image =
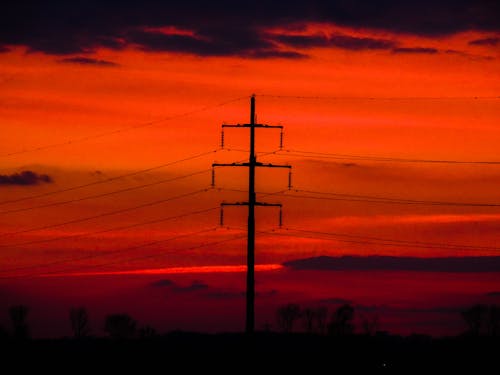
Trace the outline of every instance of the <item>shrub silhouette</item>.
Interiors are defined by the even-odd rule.
[[[111,338],[120,339],[126,339],[135,337],[136,333],[137,322],[133,318],[127,314],[113,314],[107,316],[105,320],[105,325],[104,330],[108,333]]]
[[[349,304],[344,304],[337,309],[332,315],[331,320],[328,327],[328,330],[331,335],[340,336],[348,335],[354,333],[354,327],[353,323],[354,315],[354,308]]]
[[[80,338],[88,336],[90,332],[89,319],[87,311],[84,307],[78,307],[74,308],[71,308],[69,314],[70,321],[72,330],[75,338]]]
[[[12,323],[13,329],[14,338],[22,340],[29,339],[30,335],[29,327],[27,323],[27,317],[29,310],[27,306],[23,305],[16,305],[10,307],[8,312]]]
[[[476,304],[461,313],[462,317],[467,325],[467,329],[466,333],[473,336],[485,335],[490,336],[496,336],[500,335],[500,306],[494,305],[490,305]]]
[[[300,306],[297,304],[291,304],[293,303],[279,307],[277,311],[277,325],[282,331],[287,333],[293,330],[294,323],[300,316]]]

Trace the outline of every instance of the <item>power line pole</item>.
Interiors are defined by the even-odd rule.
[[[260,202],[256,200],[255,185],[255,167],[281,168],[285,168],[289,169],[289,190],[291,187],[291,166],[257,162],[255,150],[255,128],[261,128],[270,129],[275,128],[280,129],[280,150],[283,146],[283,126],[279,125],[275,126],[255,123],[255,94],[250,97],[250,124],[222,125],[221,143],[221,147],[224,148],[224,128],[250,128],[250,142],[249,159],[248,163],[212,163],[212,185],[215,186],[215,167],[248,167],[249,171],[248,186],[248,202],[242,202],[229,203],[223,202],[221,205],[221,225],[223,225],[223,210],[224,206],[235,205],[239,206],[244,205],[248,206],[247,241],[247,263],[246,296],[246,321],[245,330],[247,334],[253,334],[255,326],[255,206],[275,206],[280,208],[280,225],[281,227],[282,215],[281,210],[283,206],[279,203],[272,203]]]

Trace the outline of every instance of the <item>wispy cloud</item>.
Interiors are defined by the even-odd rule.
[[[500,256],[468,257],[451,257],[429,258],[405,257],[383,256],[347,256],[337,257],[322,256],[288,261],[282,264],[294,270],[327,270],[331,271],[350,270],[360,270],[364,271],[373,270],[398,271],[417,271],[440,272],[500,272]]]
[[[64,63],[76,64],[93,66],[110,67],[114,67],[120,65],[116,63],[111,61],[110,61],[91,58],[81,56],[77,56],[79,57],[66,58],[58,60],[59,62]]]
[[[53,183],[53,178],[46,174],[39,174],[30,170],[26,170],[21,172],[8,175],[0,175],[0,185],[17,185],[22,186],[37,185],[41,183]]]

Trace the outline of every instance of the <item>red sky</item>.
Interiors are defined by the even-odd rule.
[[[457,24],[444,31],[419,29],[418,19],[407,29],[393,21],[381,26],[367,19],[351,23],[335,18],[310,17],[290,23],[265,21],[254,27],[275,46],[254,47],[243,38],[221,53],[216,45],[188,48],[193,39],[218,38],[220,34],[191,26],[189,16],[185,22],[155,20],[131,27],[138,32],[173,39],[182,36],[180,46],[160,48],[117,25],[105,32],[122,31],[119,48],[100,42],[102,34],[68,28],[68,40],[49,34],[50,48],[28,28],[17,40],[2,28],[0,40],[0,89],[1,150],[0,221],[0,284],[11,302],[21,303],[36,290],[34,276],[46,273],[77,273],[188,267],[191,275],[204,266],[226,267],[245,264],[245,209],[230,207],[225,210],[225,228],[218,228],[220,201],[245,200],[245,193],[226,189],[246,190],[246,170],[216,169],[216,189],[210,189],[210,163],[246,159],[247,131],[225,130],[225,150],[220,150],[220,124],[248,122],[250,94],[256,94],[258,122],[285,126],[284,151],[266,154],[279,148],[279,131],[257,131],[259,161],[293,165],[293,190],[278,195],[260,196],[263,201],[283,203],[284,228],[277,228],[278,213],[272,208],[257,209],[257,264],[279,264],[288,260],[323,255],[381,255],[431,257],[498,255],[498,234],[500,230],[500,164],[474,164],[390,162],[338,155],[357,155],[389,158],[500,162],[498,27],[461,26],[457,15]],[[368,292],[357,295],[349,284],[343,292],[325,287],[324,273],[309,272],[308,290],[298,288],[292,270],[262,272],[274,280],[265,287],[280,292],[280,300],[316,300],[333,295],[364,305],[395,305],[401,298],[401,288],[386,294]],[[443,292],[454,303],[471,303],[500,288],[495,278],[481,275],[482,284],[453,284]],[[257,190],[263,194],[287,189],[287,172],[273,169],[257,171]],[[372,201],[332,200],[340,197],[295,190],[426,201],[455,202],[463,205],[387,204]],[[12,182],[12,176],[25,170],[50,176],[51,182],[22,185]],[[205,156],[102,183],[98,182],[215,150]],[[434,286],[418,284],[419,275],[411,283],[426,296],[407,304],[434,306],[427,292]],[[131,210],[127,209],[208,188],[190,196]],[[114,275],[109,283],[126,289],[128,275]],[[216,278],[217,272],[180,280],[185,283]],[[90,186],[29,199],[11,201],[86,184]],[[124,212],[63,225],[59,224],[123,209]],[[65,279],[43,280],[46,292]],[[159,182],[199,171],[205,172],[173,181]],[[335,276],[331,280],[351,282],[353,276]],[[365,237],[397,240],[388,245]],[[243,288],[243,274],[235,273],[239,287]],[[463,203],[490,203],[494,206],[468,206]],[[318,231],[357,237],[324,236]],[[13,276],[26,278],[22,288]],[[35,16],[33,25],[46,25]],[[189,215],[171,220],[162,219],[185,214]],[[55,22],[54,31],[66,26]],[[312,291],[323,284],[318,296]],[[293,229],[315,231],[307,234]]]

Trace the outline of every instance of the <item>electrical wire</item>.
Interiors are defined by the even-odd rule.
[[[275,154],[282,156],[288,156],[308,158],[330,159],[343,160],[356,160],[380,162],[412,163],[450,164],[470,164],[493,165],[500,165],[500,161],[486,161],[454,160],[427,159],[407,158],[382,157],[378,156],[357,155],[349,154],[341,154],[318,152],[291,149],[287,149]]]
[[[178,215],[166,217],[167,218],[156,219],[143,222],[114,227],[102,230],[76,234],[67,236],[61,236],[42,239],[18,243],[10,244],[0,244],[0,248],[5,247],[16,247],[44,243],[77,238],[88,237],[93,236],[99,234],[112,232],[143,226],[169,221],[204,213],[215,210],[215,209],[219,209],[219,206],[200,210],[194,211]]]
[[[299,194],[294,194],[292,195],[284,193],[275,193],[278,195],[294,198],[299,198],[321,200],[338,201],[361,202],[370,203],[387,204],[410,205],[448,206],[480,207],[500,207],[500,204],[496,203],[483,203],[461,202],[434,201],[401,199],[372,196],[344,194],[329,192],[323,192],[299,189],[292,189],[291,192],[304,192],[313,194],[324,195],[322,196],[315,196]],[[341,196],[339,197],[328,197],[333,196]]]
[[[378,101],[376,100],[385,101],[424,100],[434,101],[449,100],[496,100],[500,99],[500,96],[413,96],[415,97],[407,96],[389,96],[385,97],[369,96],[330,96],[310,95],[312,96],[304,95],[286,95],[264,94],[255,94],[256,97],[261,97],[285,99],[297,99],[320,100],[359,100]]]
[[[72,220],[60,223],[53,224],[36,227],[28,229],[21,230],[13,232],[0,233],[0,237],[31,232],[63,226],[70,224],[82,222],[113,215],[131,211],[146,207],[154,206],[160,204],[179,199],[195,195],[204,192],[211,190],[212,188],[208,187],[203,189],[198,190],[188,193],[182,194],[159,200],[154,201],[139,205],[111,211],[105,212],[100,214]]]
[[[334,232],[325,232],[292,228],[287,228],[287,230],[314,235],[331,236],[366,240],[371,241],[377,241],[389,243],[393,243],[398,246],[402,244],[406,246],[419,247],[446,248],[460,250],[492,250],[499,251],[500,247],[465,245],[435,242],[413,241],[400,240],[394,239],[369,236],[364,236]]]
[[[156,170],[177,164],[183,162],[193,160],[217,152],[221,150],[212,150],[206,152],[200,153],[195,155],[180,159],[156,166],[143,169],[133,172],[119,175],[101,180],[74,186],[67,188],[49,191],[48,192],[32,195],[14,199],[4,201],[0,201],[0,205],[3,205],[11,203],[15,203],[23,201],[57,194],[80,189],[110,182],[146,173],[151,171]]]
[[[149,183],[130,187],[93,195],[72,199],[64,201],[53,202],[36,206],[32,206],[4,211],[0,211],[0,215],[5,214],[21,212],[37,209],[57,206],[72,203],[79,202],[91,199],[99,198],[117,194],[136,190],[158,185],[172,182],[198,175],[210,172],[210,169],[206,169],[188,174]]]
[[[205,243],[185,248],[169,249],[168,252],[163,252],[159,254],[151,254],[133,258],[123,259],[115,261],[92,265],[85,266],[83,269],[84,270],[113,265],[138,261],[141,260],[155,258],[170,253],[189,251],[209,246],[212,246],[244,238],[246,238],[246,235],[240,235],[227,239]],[[54,271],[35,274],[30,274],[10,276],[0,276],[1,279],[23,278],[41,276],[63,276],[67,274],[67,272],[81,272],[82,268],[78,269],[70,268],[72,269]],[[172,240],[173,238],[166,239],[152,242],[145,244],[118,250],[121,252],[127,251],[166,242]],[[209,229],[175,237],[178,238],[195,235],[204,232],[208,232],[217,230],[217,228]],[[95,254],[94,258],[99,256],[99,254]],[[105,254],[109,256],[109,253]]]
[[[95,139],[124,132],[160,124],[161,123],[203,112],[245,99],[249,98],[249,96],[245,96],[241,97],[235,98],[213,105],[205,106],[200,108],[175,115],[168,116],[161,119],[146,122],[127,127],[120,128],[115,130],[108,131],[86,136],[78,138],[75,138],[62,142],[44,145],[28,149],[21,150],[0,155],[0,158],[8,157],[23,154],[39,151],[62,146],[66,146],[84,142]]]

